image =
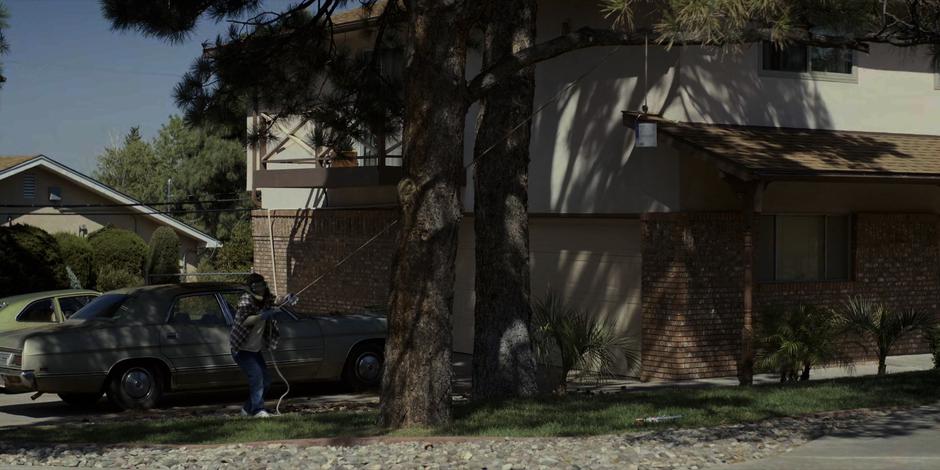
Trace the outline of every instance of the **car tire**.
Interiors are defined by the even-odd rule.
[[[79,408],[90,408],[95,406],[101,398],[102,394],[100,393],[60,393],[58,395],[61,400],[71,406]]]
[[[150,365],[140,365],[136,364],[120,368],[111,376],[108,387],[108,397],[117,406],[125,410],[140,410],[154,408],[161,399],[164,387],[163,375],[160,370]]]
[[[384,347],[378,343],[363,343],[354,347],[347,358],[342,375],[343,382],[354,391],[363,391],[377,388],[381,385],[382,373],[384,366]]]

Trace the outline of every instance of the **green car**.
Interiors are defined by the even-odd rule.
[[[0,332],[3,332],[46,325],[63,322],[84,306],[101,294],[91,290],[70,289],[67,290],[46,291],[0,298]]]

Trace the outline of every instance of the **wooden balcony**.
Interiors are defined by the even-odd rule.
[[[403,170],[400,164],[400,157],[387,157],[385,163],[398,163],[399,166],[383,165],[361,165],[357,163],[375,163],[376,158],[353,158],[356,165],[344,164],[337,165],[333,162],[323,165],[313,164],[309,161],[305,162],[287,163],[283,161],[273,162],[266,168],[255,169],[252,174],[251,183],[254,188],[341,188],[352,187],[396,185],[403,175]]]

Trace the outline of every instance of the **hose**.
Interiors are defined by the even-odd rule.
[[[273,366],[278,375],[287,388],[285,392],[280,396],[276,404],[275,411],[275,415],[281,415],[279,408],[284,398],[289,394],[290,390],[290,385],[280,370],[277,363],[274,352],[274,349],[271,349],[270,351]]]

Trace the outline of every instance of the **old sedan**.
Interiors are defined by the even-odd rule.
[[[45,291],[0,298],[0,332],[42,326],[52,323],[58,323],[66,320],[100,294],[96,291],[77,289],[66,289],[68,290]]]
[[[231,356],[228,339],[237,299],[245,292],[234,284],[195,283],[143,287],[109,292],[97,298],[61,324],[0,334],[0,387],[7,393],[41,392],[58,394],[66,402],[76,405],[94,403],[105,393],[119,407],[141,409],[154,407],[165,392],[239,387],[245,385],[245,380]],[[290,383],[342,380],[355,389],[374,387],[380,382],[386,329],[385,317],[376,313],[299,318],[287,308],[276,315],[281,335],[277,350],[265,355],[270,365],[273,360]]]

